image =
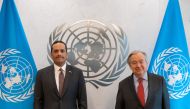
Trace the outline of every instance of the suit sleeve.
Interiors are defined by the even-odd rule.
[[[123,96],[122,93],[121,88],[121,84],[119,84],[118,93],[117,92],[116,102],[115,109],[120,109],[124,108]]]
[[[163,88],[163,91],[162,94],[163,92],[162,97],[162,109],[170,109],[169,95],[168,92],[166,84],[164,79],[163,77],[162,82],[163,86],[162,84]]]
[[[39,71],[36,78],[35,88],[34,91],[34,109],[43,109],[43,94],[42,83]]]
[[[78,91],[78,98],[77,96],[78,100],[76,101],[78,101],[78,105],[79,109],[87,109],[87,100],[86,87],[84,77],[82,71],[80,71],[79,83],[77,84],[79,84]]]

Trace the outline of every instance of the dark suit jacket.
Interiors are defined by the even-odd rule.
[[[115,109],[170,109],[169,101],[169,97],[166,85],[163,77],[153,74],[148,73],[148,95],[147,100],[144,108],[140,102],[136,93],[135,88],[133,76],[133,74],[125,79],[119,83],[119,87],[117,96]]]
[[[52,65],[40,70],[39,70],[37,75],[34,93],[34,109],[87,109],[87,101],[86,90],[85,81],[83,75],[82,70],[79,69],[75,67],[68,65],[66,67],[66,73],[64,81],[64,88],[62,96],[59,93],[56,84],[54,70],[54,66]]]

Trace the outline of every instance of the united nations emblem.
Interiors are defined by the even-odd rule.
[[[28,61],[24,58],[20,56],[21,52],[15,49],[7,49],[1,52],[0,53],[0,98],[5,101],[10,102],[19,102],[23,101],[28,98],[33,94],[34,84],[32,84],[33,82],[33,71],[32,67]]]
[[[164,76],[165,79],[167,83],[167,86],[170,96],[171,99],[178,99],[182,98],[189,93],[190,89],[190,75],[189,77],[190,65],[189,60],[185,57],[182,55],[183,51],[178,48],[170,47],[172,48],[166,49],[160,53],[154,62],[153,71],[156,75],[157,74]]]
[[[67,44],[68,48],[68,63],[82,69],[87,83],[91,83],[93,85],[97,88],[100,86],[107,86],[113,83],[114,79],[115,81],[125,69],[127,64],[128,46],[128,42],[127,38],[125,34],[121,28],[113,24],[109,26],[95,20],[82,20],[84,21],[79,21],[70,26],[67,26],[66,24],[56,27],[54,31],[51,34],[49,40],[48,49],[48,53],[50,54],[51,45],[54,41],[58,40],[62,40],[63,41]],[[52,61],[49,55],[48,54],[48,59],[50,60],[50,64]]]

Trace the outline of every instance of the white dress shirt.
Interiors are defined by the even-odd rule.
[[[60,68],[64,69],[63,70],[64,78],[66,74],[66,64],[65,64],[61,67],[60,67],[55,64],[54,65],[55,78],[58,91],[59,89],[59,80]]]

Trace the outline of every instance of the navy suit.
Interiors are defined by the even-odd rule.
[[[137,94],[135,90],[134,80],[133,78],[133,74],[120,82],[117,96],[115,109],[170,109],[169,101],[169,97],[167,89],[164,78],[160,76],[153,74],[148,73],[148,95],[147,100],[145,104],[145,107],[142,106],[138,98]]]
[[[52,65],[40,70],[39,70],[37,75],[35,88],[34,93],[34,109],[87,109],[87,99],[85,81],[83,75],[82,70],[79,69],[73,66],[67,65],[66,68],[66,73],[64,81],[64,88],[62,96],[59,93],[56,84],[55,76],[54,71],[54,66]]]

